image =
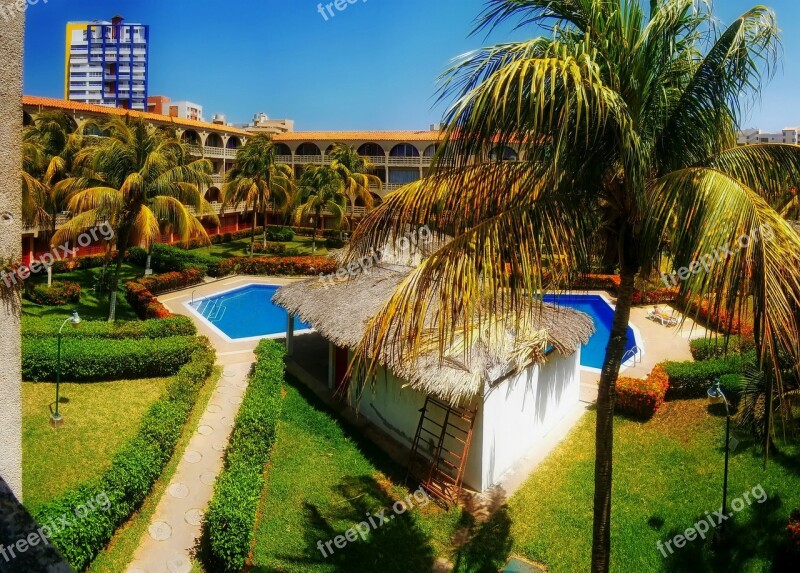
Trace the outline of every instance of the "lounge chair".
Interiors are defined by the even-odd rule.
[[[647,314],[647,318],[668,327],[672,327],[677,325],[679,323],[679,319],[661,310],[657,307],[655,307]]]

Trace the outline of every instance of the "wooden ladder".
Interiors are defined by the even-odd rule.
[[[454,406],[428,395],[423,407],[414,439],[409,460],[407,478],[412,477],[418,479],[423,487],[431,494],[447,503],[457,502],[462,486],[462,482],[470,447],[476,411]],[[426,453],[420,444],[427,444],[431,447]]]

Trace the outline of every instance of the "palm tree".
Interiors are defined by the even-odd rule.
[[[373,186],[377,187],[379,191],[382,187],[382,181],[373,174],[374,166],[365,158],[359,155],[355,148],[342,143],[337,143],[327,155],[332,158],[331,168],[339,174],[343,181],[346,195],[353,213],[349,222],[350,230],[354,229],[355,225],[353,221],[356,203],[360,199],[363,203],[367,212],[373,209],[375,201],[369,189]]]
[[[312,255],[316,249],[316,242],[317,230],[322,228],[322,212],[326,209],[332,214],[335,227],[340,227],[346,216],[346,207],[347,199],[344,182],[339,171],[335,170],[330,166],[322,166],[308,165],[299,178],[299,187],[295,202],[296,206],[294,211],[295,223],[299,225],[308,216],[313,215],[312,248]]]
[[[368,326],[354,365],[359,375],[371,376],[390,336],[404,358],[417,353],[427,314],[419,309],[434,308],[439,337],[448,341],[465,323],[478,322],[472,337],[508,308],[515,319],[524,320],[525,300],[547,291],[568,289],[574,278],[583,271],[601,220],[616,241],[616,266],[621,278],[612,329],[600,378],[597,411],[592,571],[609,570],[613,430],[616,383],[625,346],[635,278],[641,269],[656,268],[661,245],[667,239],[673,268],[692,269],[678,284],[683,298],[711,295],[714,309],[741,315],[747,301],[752,309],[762,367],[779,391],[782,383],[774,358],[781,349],[800,365],[800,237],[771,205],[776,197],[800,181],[800,147],[787,145],[736,146],[736,132],[747,104],[776,67],[778,38],[774,14],[763,6],[750,9],[726,29],[717,29],[709,3],[699,0],[651,0],[649,12],[635,0],[489,0],[477,30],[490,30],[509,21],[550,31],[545,36],[488,47],[468,54],[443,75],[440,97],[454,102],[444,118],[443,149],[431,176],[394,193],[361,223],[354,235],[347,259],[356,260],[412,227],[425,223],[442,234],[444,220],[454,239],[440,248],[407,278]],[[486,153],[501,144],[520,147],[520,161],[490,161]],[[722,246],[737,247],[739,251],[706,267],[700,266]],[[544,271],[544,262],[559,261]]]
[[[69,194],[69,209],[77,215],[54,234],[53,245],[73,241],[86,229],[106,221],[112,226],[118,256],[111,288],[109,321],[115,321],[116,300],[122,263],[129,246],[140,246],[148,249],[160,235],[162,224],[169,226],[185,244],[195,236],[208,241],[207,233],[198,217],[208,216],[216,221],[213,209],[199,190],[211,183],[211,164],[205,159],[191,160],[185,147],[176,139],[137,118],[125,116],[112,119],[103,126],[105,135],[93,137],[91,143],[76,154],[75,163],[81,175],[68,178],[58,185]]]
[[[254,240],[258,214],[262,213],[264,220],[264,243],[267,238],[266,226],[268,209],[271,202],[284,208],[290,204],[294,193],[294,174],[290,166],[276,162],[276,147],[267,134],[258,134],[247,141],[237,152],[236,166],[227,173],[227,182],[224,186],[222,212],[230,205],[244,202],[246,212],[252,212],[252,219],[250,254],[253,255]]]
[[[49,223],[51,233],[55,233],[56,219],[59,212],[63,211],[66,204],[66,197],[57,184],[71,175],[75,155],[80,148],[81,140],[77,125],[73,119],[62,111],[48,111],[38,114],[23,135],[23,171],[22,175],[23,213],[23,221],[29,226],[42,226]]]

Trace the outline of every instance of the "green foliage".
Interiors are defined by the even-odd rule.
[[[263,473],[269,457],[282,404],[281,390],[284,376],[283,348],[279,343],[267,340],[261,342],[256,350],[257,361],[239,413],[236,419],[230,443],[226,453],[225,466],[215,485],[215,490],[204,523],[204,540],[207,550],[206,560],[210,571],[241,572],[250,548],[250,543],[261,493],[264,484]]]
[[[190,360],[177,374],[168,387],[166,394],[145,413],[138,434],[117,452],[108,470],[96,481],[79,486],[58,499],[45,504],[35,512],[34,518],[41,524],[58,523],[58,518],[71,513],[91,499],[104,499],[107,495],[109,502],[107,511],[102,509],[91,512],[83,519],[74,519],[71,527],[60,529],[51,540],[77,571],[83,570],[108,543],[117,527],[124,523],[141,504],[171,456],[187,417],[194,404],[199,390],[212,371],[216,355],[206,339],[196,345]]]
[[[267,226],[266,231],[266,236],[269,241],[282,242],[290,242],[294,240],[295,236],[295,232],[290,227],[280,226]]]
[[[729,401],[734,405],[738,404],[748,384],[747,380],[743,374],[738,373],[734,374],[728,374],[724,375],[719,378],[720,385],[723,392]]]
[[[61,379],[82,382],[159,377],[174,375],[188,360],[198,344],[193,336],[171,336],[162,338],[122,339],[82,338],[67,339],[62,342],[61,363]],[[22,372],[23,380],[35,381],[56,380],[57,338],[29,338],[25,337],[22,342]]]
[[[325,240],[325,245],[327,249],[338,249],[343,248],[346,244],[344,240],[343,240],[338,237],[330,237]]]
[[[45,284],[36,284],[25,290],[25,297],[37,304],[47,306],[59,306],[71,303],[79,303],[81,296],[81,288],[79,284],[68,281],[58,283],[54,283],[49,287]]]
[[[196,269],[206,274],[208,266],[212,261],[210,257],[206,256],[177,247],[159,244],[155,244],[152,249],[151,256],[151,268],[157,273],[180,272],[192,269]],[[147,258],[147,251],[138,247],[130,249],[129,260],[145,267]]]
[[[755,364],[756,356],[754,350],[743,354],[737,354],[726,357],[703,361],[669,362],[664,363],[664,368],[669,378],[669,388],[667,396],[669,399],[682,398],[704,397],[712,384],[716,379],[728,374],[742,374],[746,366]]]
[[[253,253],[262,253],[272,255],[283,255],[286,251],[286,245],[283,243],[255,241],[253,245]]]
[[[197,334],[197,330],[192,320],[183,316],[174,316],[169,318],[157,320],[133,321],[122,321],[111,323],[104,321],[83,321],[78,328],[65,328],[62,332],[63,339],[106,338],[104,339],[148,338],[155,339],[176,336],[193,336]],[[56,334],[62,320],[45,319],[33,317],[26,317],[22,324],[22,337],[27,338],[53,338]]]
[[[695,360],[701,361],[723,357],[727,355],[740,353],[749,351],[754,349],[755,345],[754,339],[750,338],[743,338],[739,336],[730,336],[726,342],[725,338],[701,338],[690,341],[691,353]]]

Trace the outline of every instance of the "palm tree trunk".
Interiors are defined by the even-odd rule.
[[[118,294],[119,282],[121,274],[121,268],[127,247],[128,233],[126,230],[121,236],[117,246],[117,258],[114,276],[111,287],[109,314],[108,322],[114,322],[116,318],[116,303]]]
[[[257,211],[254,207],[253,214],[253,219],[251,229],[251,237],[250,254],[251,258],[254,254],[254,242],[255,232],[257,220]]]
[[[616,398],[616,384],[627,341],[627,333],[634,287],[635,271],[631,271],[629,266],[623,264],[623,268],[627,268],[621,276],[621,283],[618,294],[610,338],[607,348],[599,384],[597,404],[595,479],[594,504],[594,515],[591,571],[595,573],[608,573],[610,563],[610,533],[614,410]]]

